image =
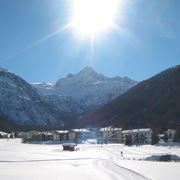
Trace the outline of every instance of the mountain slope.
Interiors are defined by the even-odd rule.
[[[128,90],[130,88],[137,84],[137,82],[130,79],[126,77],[120,78],[122,77],[116,77],[112,78],[106,77],[103,75],[96,72],[90,67],[86,67],[78,73],[74,75],[72,74],[68,74],[67,78],[62,78],[57,81],[54,85],[50,84],[34,84],[35,87],[41,92],[47,95],[61,95],[65,96],[70,97],[76,101],[77,103],[85,109],[92,109],[97,108],[105,104],[114,98]]]
[[[44,99],[47,103],[52,104],[59,110],[60,110],[67,113],[71,113],[74,117],[82,114],[84,110],[82,106],[76,101],[71,97],[67,96],[59,95],[47,95],[43,97],[45,98]]]
[[[58,111],[55,107],[50,105],[43,101],[40,95],[36,92],[32,86],[22,79],[14,74],[7,71],[1,68],[0,71],[0,111],[1,121],[5,122],[6,119],[8,122],[7,124],[11,123],[21,127],[25,126],[34,127],[48,127],[59,126],[61,125],[63,121],[70,119],[71,118],[62,112]],[[1,123],[1,128],[4,128],[2,127],[4,123]]]
[[[105,125],[117,125],[125,128],[144,127],[158,127],[162,129],[171,128],[175,127],[180,126],[180,65],[175,67],[167,70],[147,80],[140,83],[128,91],[124,94],[118,97],[84,119],[84,124]]]

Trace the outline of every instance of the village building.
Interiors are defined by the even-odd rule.
[[[31,131],[27,133],[27,137],[28,141],[42,141],[42,133],[38,131]]]
[[[73,129],[74,132],[76,132],[76,140],[77,142],[81,142],[87,139],[88,139],[90,132],[88,129]]]
[[[108,127],[103,127],[105,128],[101,128],[100,131],[101,133],[102,131],[102,137],[105,143],[109,143],[107,142],[114,143],[122,143],[123,138],[122,137],[122,128]]]
[[[75,142],[77,139],[77,132],[73,130],[69,130],[68,133],[68,140],[72,142]]]
[[[56,130],[58,131],[54,131],[53,134],[53,140],[56,141],[67,141],[68,139],[68,130]]]
[[[67,142],[72,143],[82,143],[88,140],[97,140],[97,143],[123,143],[127,145],[151,144],[152,132],[152,130],[148,128],[144,129],[140,129],[124,130],[122,132],[122,128],[116,127],[105,127],[103,128],[97,128],[81,129],[61,130],[52,131],[46,132],[32,131],[19,134],[18,133],[18,137],[22,137],[23,138],[23,142],[38,141],[58,141],[59,143],[63,143]],[[169,137],[174,137],[175,132],[171,130],[167,131]]]
[[[0,138],[8,138],[8,133],[0,131]]]
[[[52,132],[45,132],[46,141],[53,141],[53,137],[54,133]]]
[[[167,139],[168,141],[172,141],[173,142],[176,131],[175,129],[169,129],[164,133],[167,135]]]
[[[53,141],[60,141],[60,133],[59,133],[55,131],[54,133],[53,131]]]
[[[136,145],[147,144],[151,144],[152,140],[152,130],[150,128],[146,128],[144,129],[138,129],[126,130],[122,131],[123,137],[123,141],[125,145]]]

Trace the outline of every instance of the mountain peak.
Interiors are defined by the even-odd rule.
[[[67,77],[65,78],[70,78],[74,76],[72,73],[67,74]]]
[[[79,73],[96,73],[96,72],[91,66],[87,66],[83,68]]]
[[[85,67],[78,73],[76,77],[80,78],[82,81],[82,79],[87,82],[87,81],[91,81],[102,80],[105,78],[104,75],[97,73],[91,66],[87,66]]]

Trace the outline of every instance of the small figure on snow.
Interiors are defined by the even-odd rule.
[[[123,158],[123,151],[121,151],[121,155]]]

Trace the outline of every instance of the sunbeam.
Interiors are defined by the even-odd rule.
[[[13,54],[2,60],[0,61],[3,62],[7,61],[29,50],[30,49],[31,49],[36,46],[49,39],[66,30],[72,26],[71,22],[70,24],[69,22],[68,24],[51,33],[44,37],[40,39],[35,41],[24,48],[18,51]]]
[[[116,23],[112,23],[111,25],[115,31],[116,30],[119,34],[120,32],[120,34],[123,38],[127,40],[128,39],[130,38],[129,34],[122,28],[118,25]]]
[[[122,38],[126,41],[133,46],[139,47],[140,45],[141,47],[141,43],[139,39],[137,38],[131,33],[119,25],[115,24],[117,23],[112,23],[112,26],[113,28],[120,36]]]
[[[66,25],[54,32],[44,37],[43,38],[36,41],[29,46],[28,49],[33,47],[43,42],[44,41],[45,41],[51,38],[64,31],[71,27],[73,25],[70,23]]]
[[[91,65],[93,68],[94,58],[94,35],[92,32],[90,39],[90,51],[91,55],[90,53],[91,59],[90,58],[91,61]]]

